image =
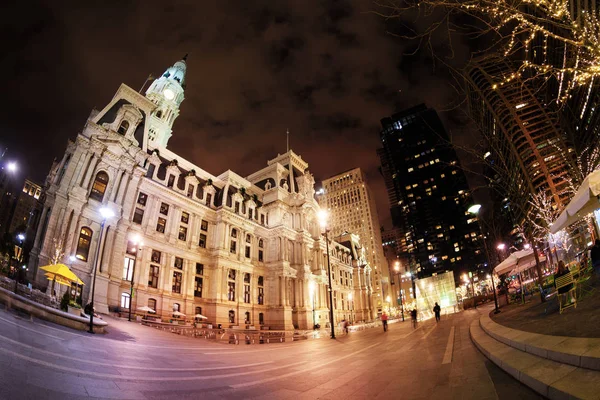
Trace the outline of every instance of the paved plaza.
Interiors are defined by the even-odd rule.
[[[570,308],[560,314],[558,300],[555,295],[542,304],[538,293],[528,297],[525,304],[517,303],[502,307],[502,312],[496,315],[492,315],[493,319],[500,324],[518,330],[549,335],[589,338],[600,338],[600,314],[598,310],[600,306],[600,281],[591,281],[588,289],[591,293],[579,299],[576,308]]]
[[[233,398],[308,399],[375,399],[495,399],[514,398],[531,399],[540,397],[495,366],[476,349],[469,338],[469,323],[481,316],[480,311],[473,310],[446,317],[439,324],[427,320],[414,331],[408,322],[392,324],[387,334],[377,328],[351,333],[334,341],[327,337],[283,344],[230,345],[197,338],[189,338],[120,320],[108,319],[111,327],[109,334],[93,336],[83,332],[74,331],[7,310],[2,306],[0,312],[0,399],[71,399],[94,398],[137,399],[229,399]]]

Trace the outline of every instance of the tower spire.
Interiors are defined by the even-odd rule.
[[[185,80],[187,67],[186,60],[188,55],[186,54],[182,59],[176,62],[170,67],[160,76],[152,82],[146,92],[146,97],[156,104],[156,108],[150,117],[149,140],[149,148],[165,147],[172,133],[172,126],[175,119],[179,114],[179,107],[184,99]]]

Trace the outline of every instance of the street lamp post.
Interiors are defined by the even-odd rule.
[[[333,296],[330,260],[328,234],[330,230],[327,223],[328,214],[326,210],[319,210],[319,216],[320,224],[324,231],[324,235],[326,243],[326,248],[327,258],[329,293],[330,313],[331,339],[335,339],[334,317]]]
[[[350,324],[354,323],[353,322],[353,294],[350,292],[348,295],[349,306],[350,310]]]
[[[474,283],[472,270],[471,272],[470,270],[468,274],[470,282],[472,291],[472,297],[474,301],[474,307],[476,310],[476,301],[474,289]]]
[[[312,307],[313,325],[313,330],[315,329],[316,325],[315,303],[315,285],[314,281],[310,281],[309,284],[309,290],[312,303]]]
[[[395,270],[397,274],[398,288],[398,293],[401,307],[401,311],[402,321],[404,322],[405,318],[404,317],[403,298],[401,280],[400,268],[400,264],[398,260],[395,264],[394,269]]]
[[[135,236],[132,241],[137,247],[136,246],[135,256],[132,269],[131,282],[130,291],[129,306],[129,310],[128,321],[131,321],[132,308],[133,298],[134,282],[136,263],[137,265],[137,258],[143,244],[140,239],[139,236]]]
[[[95,254],[94,266],[92,280],[92,286],[90,306],[90,316],[89,333],[94,333],[93,329],[94,307],[95,286],[96,282],[96,277],[98,266],[99,259],[100,249],[102,242],[102,238],[105,225],[107,219],[114,216],[114,212],[110,209],[106,207],[102,207],[99,211],[102,217],[101,228],[98,243]]]
[[[18,290],[18,286],[19,276],[21,271],[19,266],[17,265],[20,264],[22,260],[23,262],[23,254],[24,250],[23,245],[25,239],[25,235],[21,233],[17,235],[17,239],[19,240],[19,253],[17,259],[17,264],[15,267],[15,276],[14,274],[15,282],[14,293],[17,294]]]
[[[492,282],[495,307],[494,313],[496,314],[500,312],[498,305],[498,303],[496,291],[496,287],[493,276],[494,274],[490,257],[485,240],[484,232],[483,231],[480,219],[478,215],[482,205],[476,204],[467,209],[469,213],[476,215],[478,223],[482,236],[483,245],[487,260],[488,260],[488,264],[490,271],[491,280]]]

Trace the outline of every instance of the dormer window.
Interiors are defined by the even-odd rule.
[[[117,132],[120,134],[125,135],[130,125],[128,121],[127,120],[123,120],[120,125]]]
[[[162,116],[162,110],[158,110],[156,114],[157,119],[158,118],[161,118]]]

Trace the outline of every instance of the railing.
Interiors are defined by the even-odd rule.
[[[251,330],[233,329],[227,328],[223,329],[213,328],[202,328],[189,325],[180,325],[146,320],[142,320],[142,324],[145,325],[184,336],[202,338],[230,344],[256,344],[277,343],[290,342],[305,339],[313,335],[313,331],[296,331],[274,330]]]

